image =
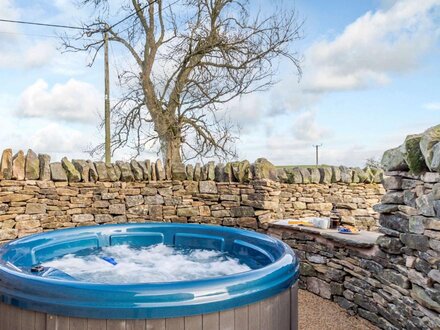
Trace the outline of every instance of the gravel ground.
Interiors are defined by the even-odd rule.
[[[307,291],[299,290],[299,330],[366,330],[379,329],[367,321],[356,316],[350,316],[347,312],[334,302],[327,300]]]

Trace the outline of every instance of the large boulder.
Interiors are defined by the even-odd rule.
[[[235,181],[242,182],[248,182],[252,180],[252,176],[251,165],[248,160],[243,160],[245,161],[231,163],[233,173],[235,180]]]
[[[142,168],[137,161],[133,159],[130,163],[131,169],[135,180],[138,181],[143,181],[144,177],[144,172],[142,169]]]
[[[295,168],[287,168],[286,171],[288,179],[287,180],[288,183],[297,183],[295,184],[303,183],[303,178],[300,169],[297,167],[293,167]]]
[[[330,184],[332,181],[332,168],[328,167],[321,167],[319,168],[320,174],[320,183],[326,184]]]
[[[420,143],[422,136],[420,133],[415,135],[408,135],[405,140],[403,144],[403,148],[402,148],[404,159],[408,166],[410,171],[413,173],[418,174],[427,170],[427,165],[426,167],[425,159],[420,147]]]
[[[182,163],[173,163],[171,167],[172,179],[175,180],[180,180],[182,181],[187,179],[186,170],[185,165]]]
[[[194,168],[192,164],[188,164],[187,166],[186,164],[186,174],[187,180],[192,181],[193,181],[194,173]]]
[[[299,170],[301,174],[302,178],[302,183],[307,184],[312,182],[311,179],[311,175],[310,171],[306,168],[300,167]]]
[[[333,183],[342,181],[341,180],[341,171],[339,167],[333,166],[332,167],[332,173],[331,182]]]
[[[159,159],[157,159],[156,164],[156,179],[159,181],[166,180],[166,174],[165,169],[161,160]]]
[[[440,142],[440,125],[436,125],[436,126],[430,128],[423,133],[421,138],[420,141],[420,149],[425,159],[425,160],[427,167],[432,171],[437,170],[439,169],[434,169],[432,165],[433,157],[433,149],[435,145],[439,142]]]
[[[225,165],[221,163],[220,163],[216,165],[215,170],[215,181],[220,182],[227,182],[228,180],[225,171]]]
[[[116,164],[119,168],[121,172],[121,180],[124,182],[132,182],[135,180],[130,164],[127,162],[120,161],[116,161]]]
[[[430,165],[432,170],[435,171],[440,172],[440,142],[436,144],[435,144],[432,149],[432,156],[431,163]]]
[[[269,179],[275,181],[277,181],[277,172],[276,168],[271,162],[264,158],[258,158],[253,165],[254,165],[254,177],[257,179]]]
[[[63,157],[61,161],[62,167],[63,167],[65,171],[69,182],[77,182],[81,181],[81,175],[80,173],[70,161],[65,157]]]
[[[50,168],[50,156],[46,154],[40,154],[38,155],[39,161],[39,179],[41,180],[48,181],[51,179]]]
[[[0,170],[0,179],[4,179],[8,180],[12,178],[12,149],[8,148],[3,151],[1,159]]]
[[[148,181],[152,180],[152,168],[150,159],[145,161],[146,171],[144,172],[144,176],[145,180],[149,180]]]
[[[110,181],[115,182],[119,180],[120,178],[120,174],[121,172],[115,169],[119,169],[119,167],[115,165],[110,163],[111,164],[105,164],[107,174]]]
[[[98,174],[95,165],[91,160],[87,160],[87,163],[89,167],[89,179],[91,182],[95,182],[98,181]]]
[[[406,171],[409,169],[404,157],[404,150],[403,146],[399,146],[399,147],[391,149],[388,150],[384,152],[381,162],[386,171]]]
[[[381,183],[383,179],[384,175],[384,170],[380,168],[371,167],[373,168],[370,168],[373,175],[372,182],[375,183]]]
[[[106,162],[100,161],[94,163],[94,166],[96,170],[97,174],[98,180],[102,182],[105,182],[110,180],[107,170],[107,167],[105,163]]]
[[[206,179],[209,180],[214,181],[215,179],[215,162],[213,161],[209,161],[206,165]]]
[[[38,180],[40,176],[40,168],[38,155],[33,151],[29,149],[26,155],[25,170],[25,176],[27,180]]]
[[[201,179],[201,167],[200,163],[196,163],[195,168],[194,166],[194,171],[193,180],[196,181],[200,181]]]
[[[341,182],[346,183],[352,183],[353,179],[353,170],[349,168],[344,166],[340,166],[339,169],[340,169],[341,177]]]
[[[56,182],[59,181],[67,181],[68,178],[67,177],[66,172],[65,172],[61,163],[62,162],[55,162],[50,164],[51,178],[51,180]]]
[[[225,182],[233,182],[234,180],[233,168],[232,163],[228,162],[229,163],[226,163],[224,171],[225,177]]]
[[[310,167],[312,168],[308,168],[308,170],[310,173],[310,178],[311,182],[316,184],[320,183],[320,173],[319,169],[315,167]]]
[[[85,182],[89,182],[90,175],[89,174],[89,169],[90,171],[89,164],[84,160],[74,159],[73,158],[72,163],[79,172],[80,172],[82,180]]]
[[[151,181],[157,181],[156,165],[155,162],[151,162]]]
[[[367,181],[368,179],[368,174],[360,168],[358,167],[357,167],[353,169],[353,183],[363,183]]]
[[[288,182],[288,178],[287,173],[285,168],[278,168],[277,171],[277,175],[280,182],[286,183]]]
[[[17,180],[24,180],[25,178],[25,158],[24,153],[21,149],[13,156],[12,161],[12,179]]]

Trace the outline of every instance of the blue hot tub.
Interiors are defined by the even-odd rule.
[[[66,319],[84,325],[84,329],[97,322],[105,321],[107,326],[114,322],[143,324],[146,329],[166,329],[238,329],[247,324],[247,328],[272,329],[295,329],[297,320],[297,280],[299,276],[299,263],[291,249],[281,241],[262,234],[233,228],[191,224],[144,224],[108,225],[59,230],[30,236],[13,241],[0,248],[0,329],[12,329],[17,321],[22,325],[32,321],[20,316],[22,312],[37,322],[33,327],[50,328],[50,323]],[[170,246],[224,251],[249,266],[252,270],[236,274],[190,281],[131,284],[104,284],[83,282],[55,268],[36,272],[35,267],[51,259],[85,250],[124,244],[133,247],[146,247],[162,243]],[[183,327],[175,325],[182,321]]]

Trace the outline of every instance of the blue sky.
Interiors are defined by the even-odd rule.
[[[420,132],[440,122],[440,0],[371,0],[319,0],[284,1],[284,5],[296,8],[300,18],[304,19],[304,39],[291,46],[303,55],[303,75],[299,83],[292,66],[282,61],[278,76],[280,82],[269,91],[245,97],[230,104],[231,117],[242,127],[237,147],[241,159],[254,160],[259,157],[265,157],[277,164],[309,164],[314,162],[313,144],[322,143],[321,158],[322,163],[362,166],[367,158],[379,158],[385,149],[399,145],[407,135]],[[32,147],[36,152],[49,153],[57,160],[62,156],[89,158],[87,154],[82,152],[101,141],[102,133],[98,127],[99,115],[102,111],[102,57],[98,57],[94,67],[87,68],[87,57],[82,54],[59,54],[59,39],[53,37],[55,30],[0,23],[0,109],[2,116],[0,123],[0,148],[12,147],[15,151]],[[0,18],[8,18],[77,25],[90,14],[86,10],[78,10],[71,0],[37,1],[0,0]],[[116,47],[112,47],[112,61],[119,62],[126,56]],[[282,2],[251,1],[254,9]],[[121,150],[116,157],[122,159],[130,158],[129,150]],[[158,157],[154,149],[142,155],[145,159]],[[112,86],[112,90],[117,94],[117,86]]]

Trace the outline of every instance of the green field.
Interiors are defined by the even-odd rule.
[[[292,168],[296,167],[307,168],[311,168],[316,167],[316,165],[278,165],[280,166],[276,166],[276,168]],[[317,166],[319,167],[331,167],[331,165],[323,164],[321,164]]]

